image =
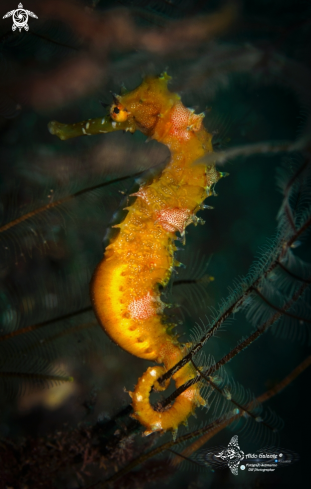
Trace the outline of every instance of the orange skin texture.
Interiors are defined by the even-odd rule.
[[[101,325],[110,338],[122,348],[135,356],[153,361],[164,366],[150,367],[139,380],[131,396],[135,418],[146,427],[145,434],[161,430],[176,430],[180,424],[185,422],[196,406],[206,404],[200,395],[200,384],[195,384],[180,395],[170,407],[162,412],[155,411],[149,401],[151,387],[162,390],[156,380],[183,358],[185,349],[172,334],[168,333],[163,314],[164,305],[160,298],[159,284],[166,287],[173,270],[176,232],[183,234],[186,226],[195,220],[196,213],[220,176],[213,165],[192,164],[197,160],[212,151],[211,135],[205,129],[202,122],[204,114],[197,115],[183,106],[178,95],[170,92],[167,87],[169,77],[165,74],[158,78],[148,76],[137,89],[118,97],[117,111],[110,110],[111,118],[123,122],[125,113],[133,125],[149,137],[167,145],[171,152],[171,159],[161,174],[142,186],[135,195],[136,199],[127,209],[128,213],[122,222],[118,225],[119,233],[106,248],[104,256],[94,274],[91,286],[91,296],[96,315]],[[172,376],[177,388],[197,374],[192,364],[188,364]]]

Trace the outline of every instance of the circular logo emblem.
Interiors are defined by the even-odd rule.
[[[22,9],[16,9],[13,15],[13,22],[17,29],[26,28],[24,29],[28,30],[28,23],[27,25],[28,19],[28,14],[26,10]]]

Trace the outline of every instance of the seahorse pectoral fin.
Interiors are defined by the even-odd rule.
[[[48,127],[50,133],[57,136],[62,140],[66,140],[72,138],[87,135],[93,135],[112,132],[121,130],[128,131],[132,133],[135,132],[136,128],[132,118],[122,122],[114,122],[109,115],[102,118],[95,118],[72,124],[65,124],[55,121],[49,122]]]

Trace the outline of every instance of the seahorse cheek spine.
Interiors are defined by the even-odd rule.
[[[160,387],[156,380],[183,358],[186,350],[168,330],[171,325],[165,324],[163,313],[164,305],[160,298],[159,285],[166,286],[174,266],[175,236],[177,230],[182,236],[187,225],[198,220],[195,215],[210,192],[211,187],[221,176],[212,165],[207,167],[203,164],[192,165],[197,160],[212,151],[211,137],[202,124],[203,114],[198,115],[183,106],[178,95],[168,91],[167,84],[169,77],[165,74],[159,78],[147,78],[138,88],[118,99],[117,114],[126,111],[133,124],[145,134],[168,146],[171,152],[171,160],[160,176],[154,178],[152,182],[141,186],[137,193],[135,202],[127,208],[128,212],[124,220],[117,225],[119,232],[106,249],[104,257],[94,274],[91,286],[91,294],[95,312],[100,323],[111,339],[124,349],[136,356],[164,364],[160,366],[150,367],[139,380],[132,395],[134,415],[147,429],[145,434],[159,430],[175,430],[194,410],[196,406],[205,404],[201,397],[199,384],[195,384],[178,397],[172,406],[162,412],[154,410],[149,401],[151,387]],[[172,376],[177,387],[196,375],[194,368],[188,364]]]

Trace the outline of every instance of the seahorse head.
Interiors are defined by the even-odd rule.
[[[110,116],[116,122],[122,122],[131,119],[135,127],[150,137],[152,137],[158,124],[165,115],[180,99],[178,95],[168,91],[167,85],[171,77],[165,73],[158,77],[146,77],[142,83],[134,90],[123,95],[113,95],[113,103],[110,108]]]
[[[186,108],[182,103],[178,94],[169,91],[167,85],[172,78],[165,73],[157,77],[148,76],[143,81],[136,89],[123,95],[113,95],[113,103],[110,108],[110,117],[117,123],[128,121],[131,127],[139,130],[149,137],[154,139],[167,145],[171,151],[176,151],[180,152],[182,148],[187,152],[195,153],[199,157],[212,150],[211,143],[212,136],[204,128],[203,123],[204,113],[199,114],[195,114],[193,109]],[[188,148],[190,143],[193,148]]]

